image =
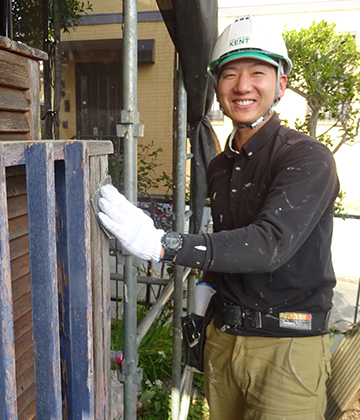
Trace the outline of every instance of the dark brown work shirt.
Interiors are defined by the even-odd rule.
[[[228,144],[223,152],[214,158],[208,167],[208,187],[215,234],[183,235],[184,245],[177,255],[177,264],[196,268],[214,273],[217,280],[217,291],[219,296],[228,302],[265,313],[285,311],[328,311],[331,307],[335,280],[330,251],[333,225],[334,203],[339,190],[339,185],[333,156],[326,146],[310,137],[280,125],[279,117],[275,114],[243,147],[239,154],[231,151]]]

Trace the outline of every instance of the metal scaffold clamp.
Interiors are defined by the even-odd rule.
[[[138,123],[139,119],[139,115],[138,111],[132,111],[122,110],[120,116],[121,124],[116,124],[116,133],[117,137],[120,137],[129,139],[130,133],[129,126],[132,125],[132,137],[144,137],[144,125]]]
[[[143,369],[136,366],[135,361],[131,360],[127,363],[125,358],[121,364],[121,370],[118,370],[117,373],[118,380],[124,382],[126,381],[126,376],[132,376],[132,382],[137,385],[141,383],[143,375]]]

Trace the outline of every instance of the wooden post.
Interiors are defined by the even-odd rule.
[[[92,318],[92,293],[90,259],[90,212],[89,181],[89,160],[85,143],[76,142],[67,144],[64,148],[65,162],[63,175],[62,179],[57,180],[57,189],[63,198],[65,196],[65,204],[60,205],[59,199],[57,200],[60,220],[63,225],[62,236],[58,236],[58,241],[63,244],[58,250],[58,261],[62,266],[63,290],[67,289],[69,300],[63,299],[62,303],[68,324],[61,345],[61,355],[63,368],[63,385],[70,391],[64,394],[69,419],[82,418],[94,419],[93,339]]]
[[[0,143],[0,239],[0,372],[1,376],[0,381],[0,419],[17,420],[16,394],[15,363],[14,328],[12,298],[11,284],[10,265],[9,236],[8,229],[5,166],[4,147]]]
[[[109,240],[102,231],[97,221],[93,209],[90,213],[91,229],[91,249],[93,297],[93,317],[94,339],[94,386],[95,408],[95,417],[97,420],[110,419],[111,381],[110,370],[111,366],[110,355],[110,325],[111,321],[110,300],[110,274],[108,258],[109,252]],[[100,182],[107,174],[108,164],[108,160],[107,156],[92,156],[90,159],[90,196],[92,197],[95,192],[98,188]]]
[[[59,339],[58,328],[59,322],[57,293],[58,292],[56,255],[55,204],[53,147],[51,143],[35,143],[26,148],[27,189],[28,205],[29,244],[30,256],[31,292],[35,365],[36,410],[38,419],[62,419]]]

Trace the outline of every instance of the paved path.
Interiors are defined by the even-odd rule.
[[[349,219],[343,220],[339,218],[335,218],[334,223],[334,231],[332,245],[332,253],[334,269],[337,277],[337,284],[334,291],[334,306],[331,314],[330,321],[331,326],[335,325],[341,328],[348,328],[354,321],[355,317],[356,303],[359,285],[360,271],[360,219]],[[332,349],[334,351],[342,337],[338,337],[335,342]],[[358,323],[360,320],[360,314],[358,311],[357,318]]]

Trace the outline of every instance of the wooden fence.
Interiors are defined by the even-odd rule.
[[[113,151],[112,143],[107,141],[68,141],[10,142],[2,141],[0,145],[0,164],[1,168],[0,195],[0,409],[0,419],[109,419],[110,371],[110,307],[108,241],[98,225],[90,205],[90,198],[107,171],[107,155]]]

